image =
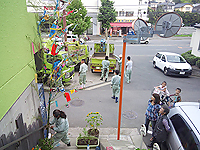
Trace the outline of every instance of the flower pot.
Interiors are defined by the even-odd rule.
[[[87,148],[88,143],[90,148],[94,148],[98,146],[99,146],[99,139],[95,137],[89,136],[91,137],[80,137],[76,138],[76,147],[79,148]]]
[[[99,136],[99,130],[97,129],[89,129],[88,132],[89,137],[90,136],[94,136],[98,138]]]

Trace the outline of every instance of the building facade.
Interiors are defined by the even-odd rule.
[[[40,103],[39,98],[35,89],[34,86],[38,87],[34,82],[35,73],[34,69],[35,64],[33,51],[32,48],[32,42],[35,42],[35,53],[39,47],[39,38],[37,38],[37,28],[35,14],[31,13],[27,13],[26,1],[1,0],[0,9],[5,11],[0,11],[0,20],[5,20],[0,23],[1,28],[0,33],[1,37],[0,46],[1,51],[0,60],[1,60],[0,71],[1,80],[0,81],[0,124],[0,148],[2,145],[2,137],[7,137],[16,131],[19,127],[16,120],[20,116],[22,116],[23,122],[28,126],[35,122],[39,114]]]
[[[179,3],[181,4],[177,4],[174,6],[174,10],[177,11],[178,10],[182,12],[192,12],[193,7],[192,4],[188,3]]]

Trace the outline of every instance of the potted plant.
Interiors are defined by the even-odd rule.
[[[86,127],[89,127],[88,134],[89,135],[94,136],[98,138],[99,136],[99,132],[98,128],[101,124],[102,126],[102,120],[103,122],[102,115],[98,112],[90,112],[86,117],[85,121],[89,124],[86,125]]]
[[[78,139],[77,137],[76,142],[76,147],[79,148],[86,148],[89,144],[89,148],[90,146],[91,148],[99,146],[99,139],[96,137],[88,135],[88,130],[87,132],[86,128],[83,128],[83,134],[84,132],[83,136],[80,132]]]

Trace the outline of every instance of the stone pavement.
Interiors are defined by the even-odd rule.
[[[117,128],[100,128],[100,133],[99,137],[100,141],[100,146],[101,150],[106,150],[106,147],[113,147],[113,150],[133,150],[137,148],[147,149],[144,143],[143,142],[142,138],[137,129],[138,128],[121,128],[120,133],[120,140],[117,140]],[[62,144],[58,147],[54,148],[54,150],[62,150],[66,149],[73,150],[79,149],[76,146],[76,139],[79,135],[79,133],[82,133],[83,128],[79,128],[79,127],[77,128],[69,128],[68,137],[70,138],[71,142],[71,146],[69,147],[63,143],[61,141],[60,144]],[[90,148],[91,150],[96,148]]]

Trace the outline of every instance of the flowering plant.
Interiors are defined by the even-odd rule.
[[[103,122],[102,115],[98,112],[90,112],[86,117],[85,121],[87,121],[88,125],[86,125],[87,128],[88,126],[92,129],[94,130],[97,129],[101,124],[102,126],[102,120]]]

